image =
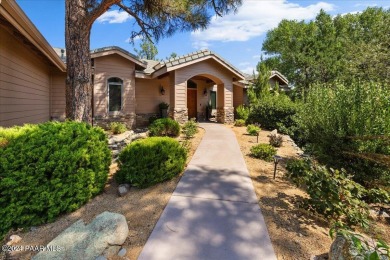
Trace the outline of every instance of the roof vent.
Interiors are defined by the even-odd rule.
[[[64,59],[64,54],[65,50],[63,49],[61,49],[61,59]]]

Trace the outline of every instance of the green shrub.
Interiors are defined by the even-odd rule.
[[[354,175],[354,180],[369,188],[382,187],[390,191],[390,171],[388,162],[390,157],[390,88],[376,84],[366,84],[352,83],[347,85],[337,84],[330,87],[321,85],[312,87],[306,97],[306,101],[299,115],[301,122],[301,131],[306,133],[307,142],[311,151],[321,162],[336,168],[344,167]]]
[[[148,120],[149,122],[149,124],[151,124],[158,119],[160,118],[156,115],[152,115],[154,116],[150,116]]]
[[[122,151],[119,156],[119,169],[117,172],[115,177],[118,183],[127,183],[140,188],[145,188],[172,178],[183,171],[187,156],[187,152],[180,144],[177,140],[166,137],[151,137],[133,142]]]
[[[149,126],[150,136],[166,136],[175,137],[179,136],[180,132],[180,127],[179,123],[174,120],[170,118],[162,118],[156,120]]]
[[[378,203],[389,204],[390,202],[390,193],[385,190],[378,188],[374,189],[371,189],[367,191],[365,199],[368,203]]]
[[[276,155],[277,150],[275,148],[268,144],[260,144],[258,145],[252,146],[250,150],[252,156],[266,161],[273,161],[273,156]]]
[[[258,134],[261,130],[261,128],[256,125],[251,124],[247,126],[247,133],[250,135],[254,136],[258,135]]]
[[[283,142],[283,137],[281,135],[277,134],[271,134],[269,137],[269,141],[270,145],[272,145],[274,147],[281,147],[281,146]]]
[[[192,138],[198,131],[198,127],[196,121],[193,119],[191,119],[184,124],[183,128],[183,132],[185,135],[187,139]]]
[[[107,136],[101,128],[93,127],[87,124],[68,121],[63,123],[55,122],[49,122],[37,125],[26,125],[22,127],[0,128],[0,137],[8,142],[0,150],[0,237],[6,233],[10,228],[26,227],[52,221],[62,213],[74,211],[94,196],[103,190],[108,176],[108,170],[111,160],[111,153],[108,147]]]
[[[349,226],[359,225],[366,228],[368,224],[368,205],[362,200],[366,193],[364,187],[354,181],[348,176],[344,170],[338,170],[328,169],[322,166],[312,165],[309,161],[295,160],[291,160],[287,162],[286,168],[288,172],[287,176],[295,183],[299,186],[305,188],[309,196],[306,202],[308,208],[336,222],[344,223]]]
[[[114,134],[120,134],[125,132],[126,130],[127,132],[127,128],[125,124],[120,122],[112,122],[110,125],[111,132]]]
[[[241,119],[237,119],[237,121],[236,119],[234,125],[239,127],[244,126],[245,126],[245,120]]]
[[[289,128],[296,128],[296,122],[295,116],[299,110],[299,105],[291,101],[289,97],[283,94],[273,96],[275,95],[268,95],[263,98],[257,103],[251,105],[251,109],[246,123],[259,123],[263,128],[271,130],[276,129],[280,132],[287,134],[292,134],[292,130]]]
[[[236,110],[237,119],[241,119],[245,121],[248,119],[249,113],[249,108],[242,105],[241,105],[237,107]]]

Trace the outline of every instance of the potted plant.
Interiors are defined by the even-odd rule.
[[[206,107],[206,120],[209,120],[211,118],[212,114],[212,105],[210,104],[209,103]]]
[[[169,104],[164,102],[161,102],[159,105],[160,113],[162,118],[167,118],[168,116],[168,112]]]

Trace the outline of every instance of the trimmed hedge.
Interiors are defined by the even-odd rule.
[[[119,169],[116,174],[115,177],[118,183],[127,183],[140,188],[145,188],[158,183],[171,179],[178,174],[183,171],[187,156],[187,151],[181,146],[179,142],[174,139],[167,137],[152,137],[136,141],[127,146],[119,155]]]
[[[180,127],[179,123],[174,120],[170,118],[163,118],[153,121],[149,127],[149,135],[152,136],[167,136],[176,137],[180,135]]]
[[[84,123],[70,122],[61,123],[57,122],[48,122],[37,125],[26,125],[22,127],[0,128],[0,139],[3,140],[0,149],[0,237],[6,233],[10,228],[26,227],[52,221],[61,213],[74,211],[94,196],[103,190],[108,176],[108,170],[111,160],[111,156],[106,135],[102,129],[93,127]]]

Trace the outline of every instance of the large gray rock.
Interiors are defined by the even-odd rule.
[[[358,256],[358,252],[354,246],[351,240],[344,237],[340,235],[339,234],[333,242],[332,241],[331,247],[329,253],[329,260],[363,260],[364,258],[360,256]]]
[[[74,260],[84,259],[87,260],[94,260],[104,252],[107,247],[115,245],[122,246],[128,235],[128,226],[125,217],[120,214],[108,212],[104,212],[97,216],[91,223],[86,226],[82,220],[77,221],[48,244],[47,247],[60,247],[62,250],[54,251],[45,251],[41,252],[34,257],[33,260],[65,259]]]
[[[359,252],[354,245],[350,238],[347,238],[341,235],[338,235],[332,244],[329,253],[329,260],[363,260],[365,259],[363,255],[358,253]],[[361,242],[364,244],[369,244],[369,247],[366,247],[368,252],[374,252],[369,250],[372,250],[375,246],[375,242],[370,239],[366,237],[362,237],[360,239],[365,240]],[[380,255],[380,260],[389,260],[389,258],[388,257],[384,255]]]

